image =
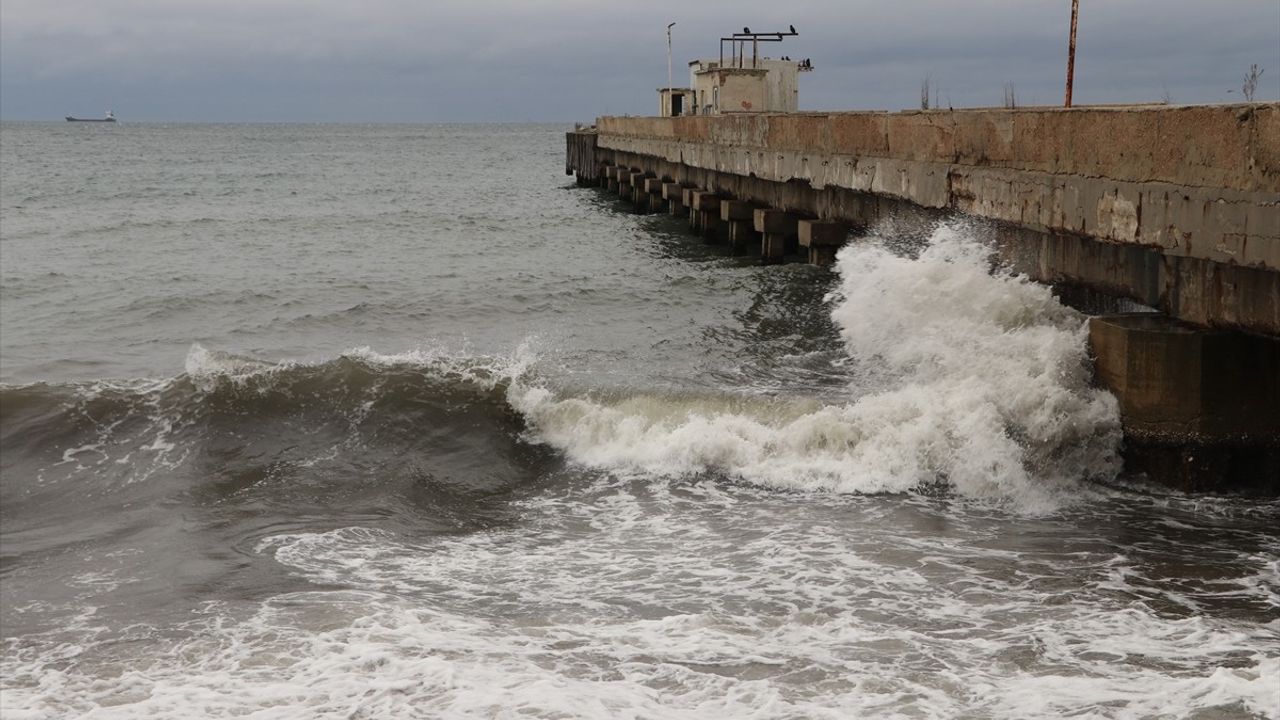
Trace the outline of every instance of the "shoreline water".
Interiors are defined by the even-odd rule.
[[[883,239],[828,270],[793,265],[765,269],[693,239],[670,217],[634,215],[597,192],[559,185],[560,126],[389,129],[144,127],[91,145],[41,127],[1,148],[3,235],[0,418],[0,707],[6,717],[349,716],[806,717],[850,715],[1016,717],[1061,715],[1266,717],[1274,713],[1280,615],[1280,503],[1167,492],[1107,472],[1114,448],[1107,402],[1083,377],[1082,317],[1057,303],[1046,288],[985,272],[985,238],[955,226]],[[868,296],[894,301],[895,313],[858,313]],[[927,337],[904,337],[907,324],[933,327]]]

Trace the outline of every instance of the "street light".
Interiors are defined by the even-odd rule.
[[[673,22],[667,25],[667,45],[668,73],[667,99],[669,115],[674,116],[674,104],[672,94],[672,42],[671,29],[677,23]]]

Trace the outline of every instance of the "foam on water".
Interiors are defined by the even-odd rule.
[[[1019,277],[990,273],[990,251],[962,228],[945,224],[935,230],[926,249],[915,259],[894,254],[876,237],[847,247],[839,256],[840,285],[829,299],[852,362],[878,381],[875,387],[852,387],[846,400],[743,400],[639,393],[621,398],[561,397],[543,387],[513,383],[508,401],[531,421],[535,438],[551,444],[586,466],[681,476],[712,470],[766,486],[857,492],[899,492],[943,481],[964,496],[1006,499],[1031,512],[1050,510],[1071,494],[1078,479],[1112,477],[1117,472],[1120,432],[1116,402],[1108,393],[1091,387],[1083,317],[1058,303],[1049,290]]]
[[[253,548],[289,572],[329,589],[281,594],[239,607],[220,602],[178,628],[137,627],[112,634],[90,615],[64,635],[5,654],[5,717],[85,716],[111,718],[268,716],[282,718],[336,717],[841,718],[1191,717],[1207,709],[1234,716],[1274,716],[1280,675],[1275,633],[1280,627],[1159,613],[1110,587],[1108,577],[1134,560],[1105,551],[1052,553],[991,550],[988,536],[957,517],[947,531],[913,522],[932,512],[922,500],[852,498],[816,510],[808,500],[708,482],[689,484],[599,480],[526,501],[521,526],[418,542],[368,527],[273,535]],[[850,520],[878,529],[876,533],[848,533]]]

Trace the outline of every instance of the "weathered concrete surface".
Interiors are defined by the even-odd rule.
[[[1090,348],[1095,360],[1095,377],[1119,398],[1127,430],[1145,437],[1173,440],[1263,440],[1280,442],[1280,340],[1235,332],[1203,331],[1154,312],[1093,317],[1090,321]]]
[[[780,210],[765,208],[758,208],[753,211],[753,227],[761,236],[761,251],[762,261],[767,264],[781,263],[786,253],[798,249],[798,215]]]
[[[753,221],[754,207],[746,202],[735,200],[726,200],[720,203],[720,218],[727,230],[727,236],[731,250],[737,254],[743,254],[752,249],[759,250],[760,246],[760,235],[754,230]]]
[[[742,200],[826,218],[863,222],[882,214],[885,201],[903,201],[922,208],[977,215],[1041,237],[1034,262],[1023,252],[1020,259],[1043,280],[1060,276],[1141,300],[1188,321],[1280,335],[1280,102],[1236,105],[1001,109],[944,111],[761,114],[667,118],[605,117],[598,119],[596,157],[621,157]],[[1114,266],[1140,258],[1141,272]]]
[[[1130,470],[1147,472],[1165,482],[1187,490],[1236,489],[1280,495],[1280,340],[1237,332],[1204,331],[1156,313],[1097,316],[1090,320],[1089,339],[1097,383],[1112,392],[1119,401],[1125,436],[1126,463]]]
[[[799,219],[797,226],[799,247],[808,248],[809,263],[826,266],[834,263],[836,252],[847,240],[850,230],[848,224],[837,220],[823,220]]]
[[[1160,182],[1178,186],[1220,188],[1251,192],[1280,193],[1280,102],[1233,105],[1049,108],[769,114],[667,118],[603,117],[598,119],[599,147],[615,149],[622,139],[644,139],[736,150],[720,158],[723,162],[739,159],[764,171],[779,172],[793,153],[806,173],[784,173],[790,177],[807,177],[817,187],[839,179],[850,167],[829,162],[832,157],[890,159],[1101,178],[1137,183]],[[742,153],[751,147],[774,152],[775,158]],[[699,158],[687,157],[684,162],[696,165]]]
[[[658,157],[696,167],[782,182],[804,180],[814,189],[832,186],[904,199],[925,207],[947,208],[1040,230],[1082,234],[1095,239],[1157,247],[1167,254],[1280,271],[1280,104],[1241,106],[1057,110],[931,111],[904,113],[843,113],[674,118],[600,118],[599,147]]]

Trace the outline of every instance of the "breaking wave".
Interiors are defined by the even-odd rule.
[[[964,496],[1009,499],[1028,510],[1052,508],[1083,479],[1112,477],[1118,470],[1119,423],[1116,402],[1107,392],[1091,387],[1083,316],[1059,304],[1048,289],[1018,277],[990,272],[990,251],[959,229],[943,225],[934,232],[926,248],[914,259],[893,253],[876,237],[844,249],[839,257],[840,284],[829,298],[856,376],[867,380],[842,403],[809,398],[714,397],[637,394],[607,397],[559,397],[546,387],[511,385],[509,401],[531,424],[537,438],[566,452],[573,460],[594,467],[683,475],[714,471],[768,486],[848,492],[901,492],[942,483]]]

